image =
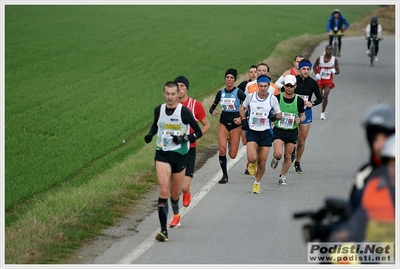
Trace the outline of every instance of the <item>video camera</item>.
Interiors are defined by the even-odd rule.
[[[311,219],[311,222],[305,224],[302,228],[303,238],[306,243],[317,240],[321,242],[327,242],[333,226],[346,219],[346,203],[343,199],[337,198],[326,198],[324,207],[316,211],[300,212],[294,214],[293,216],[295,219],[306,218],[306,217]]]

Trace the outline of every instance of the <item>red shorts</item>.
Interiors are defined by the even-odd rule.
[[[323,79],[319,80],[318,79],[317,83],[320,89],[324,88],[325,87],[330,87],[328,88],[332,89],[336,86],[335,85],[332,80],[321,80]]]

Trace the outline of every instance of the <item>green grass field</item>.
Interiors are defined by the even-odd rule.
[[[203,6],[199,5],[181,6],[146,6],[132,5],[110,6],[6,5],[5,10],[5,192],[6,226],[13,228],[13,224],[29,216],[46,221],[46,208],[53,207],[72,219],[61,225],[72,227],[79,218],[80,223],[65,235],[72,241],[70,248],[74,249],[76,242],[90,236],[89,231],[79,239],[79,231],[84,230],[84,220],[98,220],[99,216],[94,216],[96,211],[105,216],[97,231],[104,225],[110,225],[108,219],[119,215],[118,209],[113,215],[107,210],[110,202],[117,196],[128,204],[138,195],[146,192],[146,188],[156,184],[155,177],[148,172],[154,150],[144,145],[143,134],[147,132],[152,121],[154,107],[164,101],[161,93],[163,84],[181,74],[190,79],[190,95],[200,100],[214,94],[224,84],[224,72],[232,66],[243,74],[249,66],[267,58],[279,42],[305,34],[314,35],[324,34],[326,21],[333,8],[340,8],[350,22],[359,20],[379,6],[251,6]],[[149,177],[136,189],[138,183],[119,178],[127,176],[120,170],[126,170],[133,174],[145,171]],[[98,202],[94,192],[109,188],[109,196]],[[97,184],[102,174],[109,174],[116,180]],[[70,195],[74,191],[83,192],[83,202],[74,204],[76,196]],[[44,250],[57,249],[51,243],[41,242]],[[122,181],[127,190],[122,195],[116,187]],[[298,51],[285,52],[281,56],[292,58]],[[41,260],[50,263],[55,261],[45,256]],[[33,204],[38,211],[25,209]],[[121,164],[129,159],[129,168]],[[9,250],[9,257],[19,255]],[[67,204],[58,201],[66,198]],[[65,188],[71,192],[65,195]],[[77,215],[84,211],[84,217]],[[128,193],[135,188],[136,193]]]

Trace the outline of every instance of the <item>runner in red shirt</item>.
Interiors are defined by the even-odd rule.
[[[204,108],[201,102],[188,96],[189,82],[187,78],[183,76],[178,76],[175,80],[179,87],[179,92],[178,94],[180,103],[187,107],[191,110],[196,121],[200,121],[202,126],[201,130],[203,135],[209,131],[211,127],[211,125],[208,119]],[[182,188],[183,200],[183,206],[188,207],[190,204],[192,197],[190,190],[191,183],[193,176],[195,167],[196,153],[196,141],[190,144],[188,163],[187,162],[185,176]]]
[[[316,80],[322,96],[323,98],[322,107],[322,111],[320,117],[321,121],[326,119],[325,111],[328,104],[328,96],[330,92],[335,86],[333,82],[333,74],[337,75],[340,73],[339,66],[337,58],[332,55],[332,51],[333,49],[331,45],[327,45],[325,48],[325,54],[318,57],[315,62],[313,66],[313,70],[316,75]]]

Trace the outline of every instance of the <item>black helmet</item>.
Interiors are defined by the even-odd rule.
[[[379,103],[381,104],[376,104],[367,110],[363,118],[362,123],[366,130],[367,138],[370,146],[372,146],[372,143],[378,133],[384,133],[391,136],[395,131],[395,109],[394,105],[383,103]]]
[[[377,16],[373,16],[371,19],[371,23],[377,23],[378,21],[378,20]]]

